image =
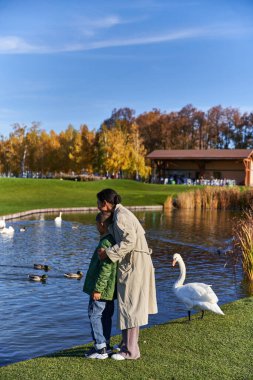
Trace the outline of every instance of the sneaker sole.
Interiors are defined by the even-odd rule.
[[[103,355],[99,354],[95,354],[85,357],[88,359],[97,359],[101,360],[101,359],[103,360],[108,358],[109,357],[108,354],[101,354]]]

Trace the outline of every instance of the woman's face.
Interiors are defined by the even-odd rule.
[[[110,202],[104,201],[100,201],[98,198],[97,203],[98,209],[102,212],[111,212],[111,211],[113,208],[112,204],[108,203]]]

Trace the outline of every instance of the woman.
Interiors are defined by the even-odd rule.
[[[100,211],[113,213],[113,224],[110,231],[114,237],[116,243],[113,247],[106,249],[101,248],[99,251],[100,259],[102,260],[108,257],[114,262],[118,262],[117,296],[118,300],[118,326],[122,331],[122,340],[121,351],[117,354],[112,355],[112,358],[117,360],[132,359],[137,359],[141,356],[138,344],[139,331],[139,327],[148,323],[148,315],[157,313],[157,308],[154,271],[152,261],[150,256],[152,252],[148,247],[145,236],[145,232],[135,215],[120,204],[121,198],[113,189],[105,189],[97,194],[98,207]]]

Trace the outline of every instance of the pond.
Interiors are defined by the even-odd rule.
[[[64,214],[61,226],[57,226],[54,221],[55,215],[42,214],[29,219],[15,220],[7,224],[13,226],[15,230],[13,237],[0,234],[0,263],[1,317],[0,360],[1,366],[90,342],[90,330],[87,314],[88,296],[82,292],[84,277],[80,280],[67,279],[63,273],[82,270],[85,275],[91,257],[99,238],[94,222],[96,213],[84,213],[82,214]],[[211,284],[219,299],[219,305],[247,296],[248,292],[242,281],[242,272],[240,264],[235,265],[224,252],[231,242],[234,213],[222,211],[202,211],[172,210],[167,213],[146,211],[135,212],[145,229],[148,242],[153,251],[153,261],[156,272],[157,293],[159,313],[150,317],[149,326],[169,321],[173,319],[186,316],[186,311],[181,303],[174,298],[172,287],[179,274],[178,267],[172,269],[171,263],[173,253],[178,252],[183,256],[187,269],[186,282],[196,281]],[[34,263],[49,264],[52,268],[48,273],[48,280],[44,283],[36,283],[28,280],[28,274],[43,274],[33,269]],[[121,333],[114,326],[113,335]],[[25,232],[20,231],[20,227],[25,227]]]

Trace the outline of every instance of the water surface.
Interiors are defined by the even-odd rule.
[[[89,323],[87,315],[88,296],[82,292],[84,278],[80,280],[66,279],[64,273],[82,270],[85,275],[92,254],[98,242],[99,237],[94,222],[96,213],[82,214],[64,214],[61,226],[56,226],[54,222],[55,215],[41,215],[33,218],[13,221],[7,224],[14,226],[15,232],[13,236],[0,235],[0,290],[1,294],[0,303],[1,310],[0,363],[3,365],[54,352],[58,350],[86,343],[91,341]],[[169,321],[175,318],[186,316],[186,311],[181,303],[176,300],[172,292],[172,287],[179,274],[179,269],[171,266],[173,252],[179,252],[183,257],[187,267],[187,275],[186,282],[196,281],[211,284],[219,299],[219,305],[230,302],[248,295],[242,281],[242,273],[240,264],[235,265],[223,252],[231,245],[233,219],[235,215],[224,211],[201,211],[173,210],[165,214],[161,212],[135,212],[145,229],[148,242],[153,251],[153,260],[156,272],[156,282],[159,313],[151,317],[149,326]],[[33,269],[33,263],[43,263],[51,266],[46,284],[30,282],[27,277],[29,273],[36,274],[44,273]],[[115,326],[112,335],[119,334]],[[27,228],[25,232],[18,230],[23,226]]]

